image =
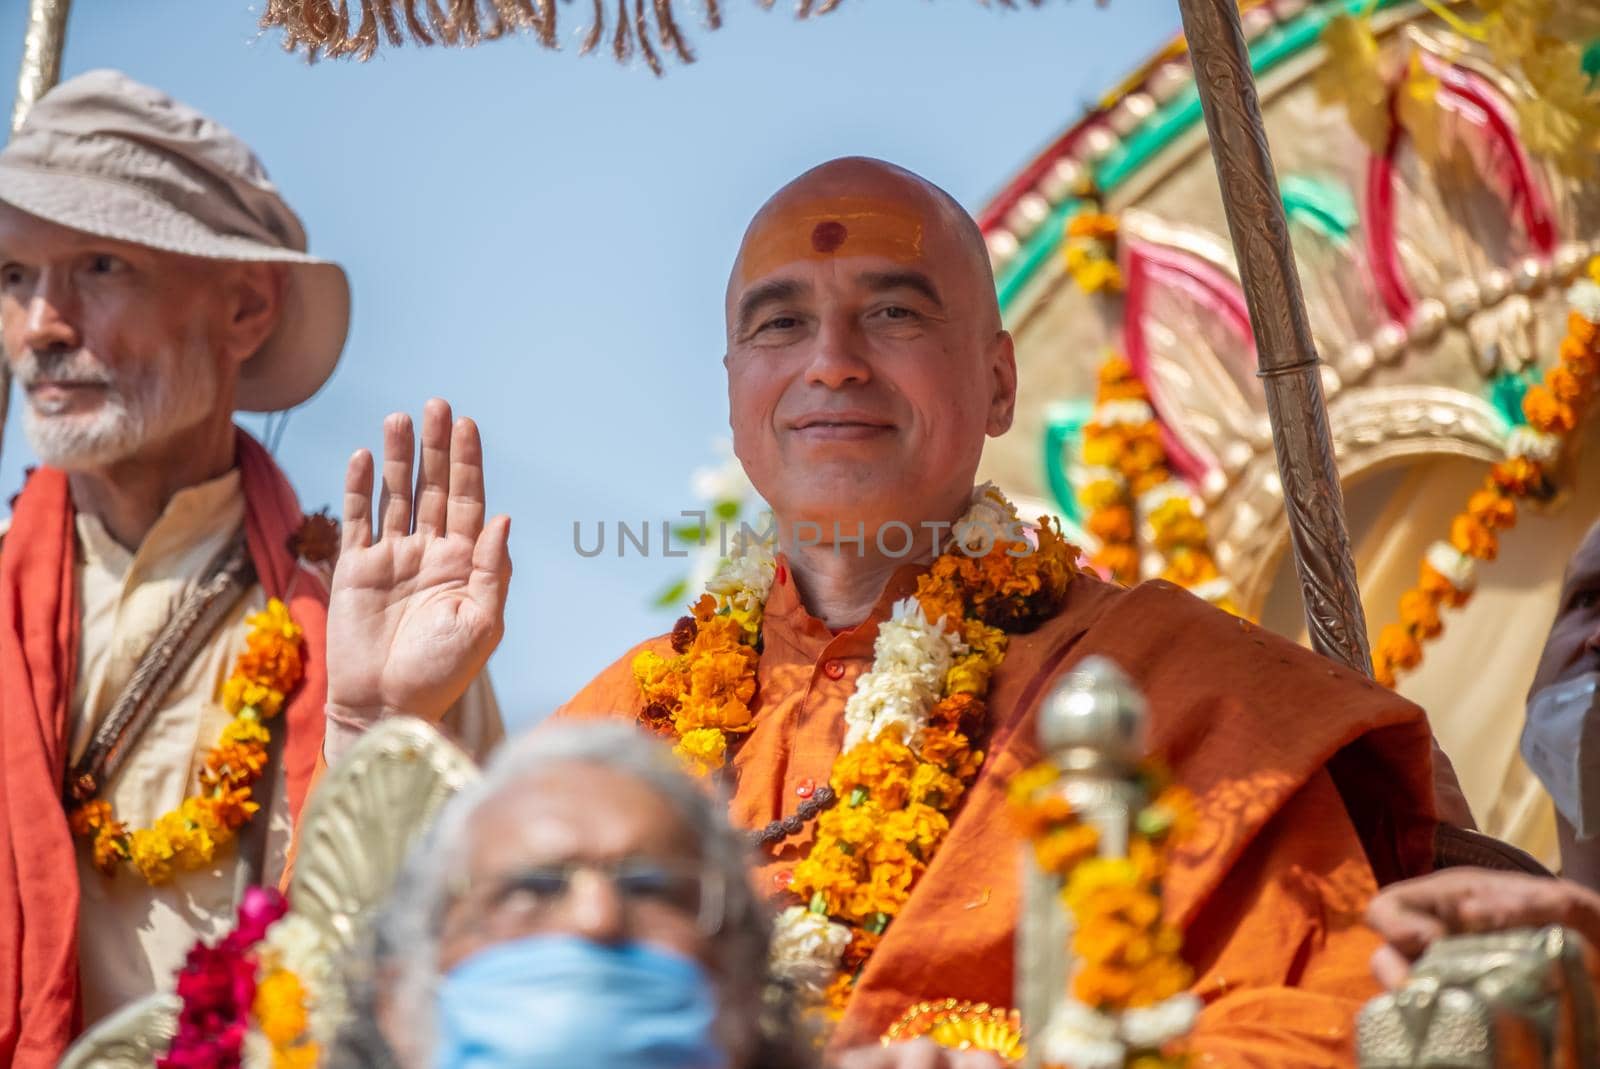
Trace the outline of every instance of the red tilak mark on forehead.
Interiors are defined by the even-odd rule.
[[[820,253],[832,253],[844,243],[848,235],[847,229],[842,223],[835,220],[829,220],[817,224],[812,232],[811,241],[813,248]]]

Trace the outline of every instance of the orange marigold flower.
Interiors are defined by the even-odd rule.
[[[1083,237],[1103,241],[1108,241],[1116,238],[1119,227],[1117,217],[1102,212],[1088,211],[1080,211],[1068,221],[1067,232],[1070,237]]]
[[[1413,589],[1402,595],[1399,606],[1402,624],[1414,634],[1423,639],[1429,639],[1438,635],[1442,630],[1438,599],[1425,590]]]
[[[1491,530],[1509,528],[1515,524],[1517,516],[1516,501],[1501,494],[1497,488],[1479,490],[1470,496],[1467,506],[1467,512],[1480,523]]]
[[[102,799],[95,799],[85,803],[72,811],[69,817],[69,823],[74,833],[81,836],[92,833],[113,823],[113,812],[110,803]]]
[[[1399,624],[1390,624],[1383,628],[1379,636],[1377,647],[1385,662],[1396,669],[1407,670],[1415,667],[1423,659],[1420,645],[1407,628]]]
[[[1091,558],[1091,563],[1113,580],[1126,585],[1131,585],[1138,581],[1139,567],[1139,554],[1135,547],[1125,544],[1108,544],[1102,546]]]
[[[1420,564],[1418,589],[1442,604],[1459,607],[1465,604],[1471,597],[1471,590],[1460,590],[1454,587],[1446,577],[1435,569],[1431,564],[1425,560]]]
[[[866,791],[873,800],[886,808],[896,808],[903,805],[910,787],[911,778],[919,762],[907,746],[891,734],[884,734],[873,740],[859,744],[842,754],[835,763],[830,784],[841,799],[847,801],[858,788]]]
[[[980,697],[967,693],[954,693],[936,703],[929,711],[929,721],[932,726],[953,731],[969,729],[982,721],[987,707]]]
[[[1513,457],[1497,463],[1491,468],[1490,479],[1497,487],[1518,496],[1541,496],[1546,486],[1544,470],[1538,462],[1526,457]]]
[[[970,740],[958,731],[930,724],[923,730],[920,748],[920,757],[924,761],[941,768],[948,768],[951,764],[959,762],[970,750]]]
[[[1091,513],[1087,518],[1085,524],[1086,530],[1102,542],[1119,543],[1127,543],[1133,540],[1132,510],[1123,504]]]
[[[1528,390],[1523,399],[1523,411],[1528,423],[1536,429],[1550,434],[1566,434],[1573,430],[1576,424],[1576,414],[1571,405],[1560,400],[1543,386],[1534,386]]]
[[[252,1009],[263,1034],[273,1046],[281,1048],[294,1045],[306,1032],[309,1026],[309,1015],[305,988],[297,976],[288,970],[274,969],[257,984]]]
[[[1174,550],[1168,558],[1167,563],[1161,574],[1161,578],[1187,588],[1216,579],[1221,574],[1212,556],[1202,549],[1183,547]]]
[[[1573,310],[1568,313],[1567,326],[1567,336],[1586,348],[1593,348],[1600,340],[1600,325],[1588,320],[1579,312]]]
[[[1066,825],[1038,836],[1034,841],[1035,859],[1041,871],[1064,876],[1076,865],[1087,858],[1094,856],[1099,847],[1099,831],[1087,822]]]
[[[128,860],[130,855],[127,828],[119,823],[114,823],[100,828],[95,835],[92,845],[92,858],[97,870],[107,877],[114,876],[118,866],[122,862]]]
[[[1584,386],[1568,367],[1559,365],[1550,369],[1545,377],[1545,386],[1556,400],[1569,405],[1576,405],[1581,401],[1585,392]]]
[[[1491,561],[1497,557],[1498,538],[1494,532],[1469,514],[1463,513],[1456,516],[1452,521],[1450,537],[1451,544],[1462,553],[1480,560]]]

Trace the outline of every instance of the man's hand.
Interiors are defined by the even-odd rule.
[[[1600,895],[1570,881],[1470,868],[1454,868],[1387,887],[1374,898],[1367,911],[1367,922],[1387,943],[1375,953],[1371,964],[1377,980],[1392,990],[1404,984],[1411,965],[1436,939],[1456,933],[1478,933],[1559,924],[1578,932],[1588,943],[1591,950],[1600,949]],[[1591,953],[1589,961],[1593,973],[1596,959]]]
[[[996,1055],[981,1051],[959,1051],[946,1049],[928,1040],[923,1039],[910,1042],[857,1048],[841,1053],[832,1069],[1004,1069],[1006,1063]]]
[[[414,434],[409,416],[397,413],[385,419],[380,516],[376,542],[372,527],[373,456],[362,448],[349,461],[344,491],[342,545],[332,582],[328,619],[328,709],[330,720],[348,727],[369,724],[387,713],[410,714],[437,722],[480,672],[503,634],[504,609],[510,578],[509,517],[497,516],[486,524],[481,440],[474,422],[464,418],[453,422],[448,403],[434,398],[425,406],[420,467],[412,493]]]

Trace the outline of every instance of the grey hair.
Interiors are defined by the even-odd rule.
[[[745,838],[729,826],[724,798],[688,777],[667,748],[623,720],[552,724],[520,736],[500,748],[486,766],[483,777],[445,804],[433,825],[413,849],[391,895],[374,924],[368,967],[352,970],[354,1027],[342,1040],[347,1056],[381,1044],[374,1033],[378,986],[385,988],[386,1020],[403,1021],[408,1035],[388,1037],[400,1064],[413,1068],[432,1065],[434,1000],[439,967],[440,928],[453,898],[452,878],[466,869],[470,824],[483,807],[523,781],[557,765],[584,764],[615,770],[637,779],[658,793],[700,845],[703,861],[724,878],[724,922],[712,945],[720,1002],[719,1026],[733,1066],[749,1066],[759,1054],[764,1066],[772,1054],[795,1056],[798,1037],[788,1022],[773,1020],[767,992],[770,916],[753,891],[749,876],[750,848]],[[780,1035],[762,1037],[762,1024]],[[370,1048],[362,1064],[375,1064]]]

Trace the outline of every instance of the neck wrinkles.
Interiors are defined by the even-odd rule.
[[[173,497],[182,490],[220,477],[235,465],[235,431],[228,412],[222,420],[210,420],[175,437],[152,445],[136,455],[95,470],[68,472],[73,507],[98,520],[112,539],[130,551],[136,550],[160,518]]]
[[[867,534],[860,546],[851,541],[794,546],[790,535],[797,527],[780,516],[774,516],[780,548],[793,575],[799,597],[807,611],[834,631],[855,627],[870,616],[890,579],[905,565],[928,565],[935,557],[935,537],[941,546],[949,536],[950,526],[965,514],[966,504],[944,519],[930,519],[912,527],[914,541],[905,553],[891,556],[877,551],[877,532]],[[897,545],[904,538],[898,531],[884,539],[889,545]]]

